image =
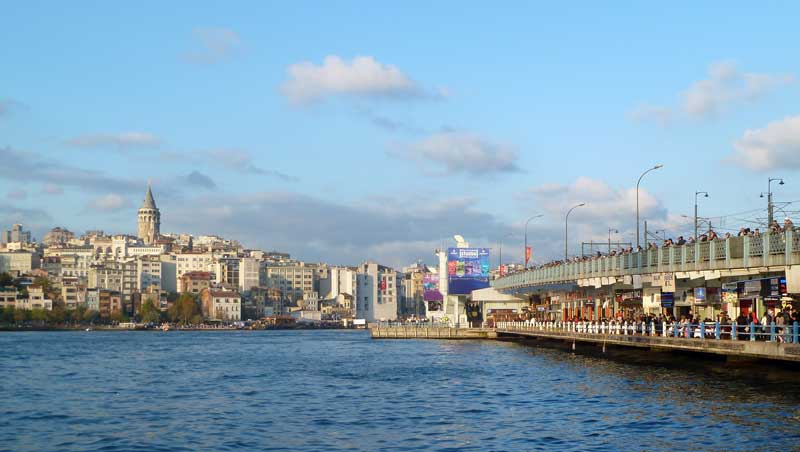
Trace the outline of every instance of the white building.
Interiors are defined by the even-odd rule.
[[[30,286],[28,289],[28,298],[18,298],[15,306],[17,309],[26,310],[40,309],[45,310],[52,310],[52,300],[46,299],[43,288],[39,286]]]
[[[90,246],[85,246],[81,247],[55,248],[48,248],[45,252],[45,256],[61,256],[61,278],[77,278],[85,281],[87,280],[90,268],[95,259],[95,249]]]
[[[355,299],[356,301],[358,297],[358,272],[356,268],[342,267],[329,267],[327,270],[327,277],[320,280],[320,295],[323,300],[336,300],[337,307],[346,309],[353,318],[357,316]]]
[[[137,264],[137,287],[138,291],[143,293],[149,287],[153,286],[161,290],[161,285],[162,277],[161,273],[162,269],[162,264],[161,257],[157,255],[155,256],[141,256],[136,260]]]
[[[265,274],[265,287],[279,289],[283,297],[295,301],[311,296],[315,293],[314,287],[315,283],[316,267],[301,262],[291,265],[269,266],[264,268]]]
[[[131,300],[131,296],[138,286],[138,264],[135,259],[131,259],[123,261],[111,260],[109,259],[92,265],[89,272],[88,283],[88,288],[96,288],[119,292],[122,298],[123,304],[130,306]]]
[[[236,292],[211,289],[204,289],[201,295],[203,315],[206,319],[211,320],[227,322],[241,321],[241,300],[240,295]]]
[[[360,264],[358,269],[357,282],[356,317],[365,319],[369,322],[397,320],[398,315],[398,298],[401,281],[397,272],[390,268],[371,262]]]
[[[181,276],[185,273],[198,271],[215,273],[215,259],[213,253],[180,253],[174,254],[175,260],[175,287],[179,287]]]
[[[27,273],[36,268],[40,268],[40,258],[38,254],[34,252],[24,251],[15,251],[13,252],[0,252],[0,273],[5,272],[11,273],[12,272]]]
[[[244,257],[240,259],[239,270],[239,291],[248,291],[255,287],[259,287],[259,279],[260,263],[258,259],[250,257]]]

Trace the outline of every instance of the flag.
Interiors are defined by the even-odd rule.
[[[531,246],[526,246],[525,255],[525,264],[527,265],[530,259],[531,255]]]

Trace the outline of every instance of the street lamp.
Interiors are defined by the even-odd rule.
[[[532,216],[526,220],[525,226],[524,239],[524,254],[523,254],[525,261],[524,260],[525,264],[524,266],[526,270],[527,268],[528,258],[528,251],[527,253],[528,248],[527,233],[528,225],[531,220],[542,217],[544,215],[542,214],[538,214],[540,215],[536,215]]]
[[[637,182],[636,189],[636,238],[637,250],[640,245],[639,215],[639,186],[642,179],[646,174],[654,170],[662,168],[663,166],[662,164],[658,164],[653,167],[649,169],[642,173]]]
[[[779,181],[779,185],[784,185],[784,180],[781,178],[768,178],[768,190],[767,194],[768,202],[768,219],[767,228],[769,228],[773,221],[773,210],[774,208],[772,200],[771,183],[774,181]],[[761,193],[760,197],[763,198],[765,193]]]
[[[575,209],[586,205],[585,203],[580,203],[570,208],[567,213],[565,217],[565,259],[564,257],[565,264],[568,259],[568,221],[570,213]]]
[[[503,239],[504,239],[513,235],[515,233],[511,232],[502,237],[500,240],[499,245],[499,269],[502,268],[502,245]]]
[[[613,228],[608,228],[608,253],[610,256],[611,252],[611,236],[612,232],[616,234],[620,232],[617,229]]]
[[[696,241],[698,237],[698,195],[703,194],[706,198],[710,197],[708,193],[703,191],[695,191],[694,216],[694,237]]]

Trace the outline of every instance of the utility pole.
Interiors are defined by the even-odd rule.
[[[694,237],[696,241],[698,237],[698,195],[703,194],[707,199],[709,196],[708,192],[696,191],[695,193],[694,216]]]
[[[781,178],[768,178],[768,190],[767,194],[768,206],[768,220],[767,227],[768,229],[773,222],[774,218],[774,211],[773,198],[771,188],[771,183],[774,181],[779,181],[779,185],[784,185],[784,180]],[[761,197],[763,198],[764,194],[762,192]]]
[[[608,231],[608,253],[610,256],[611,252],[611,236],[612,232],[614,233],[618,233],[618,230],[613,228],[609,228]]]
[[[640,244],[639,221],[639,186],[642,179],[646,174],[654,170],[662,168],[663,166],[662,164],[658,164],[653,167],[643,172],[637,182],[636,189],[636,244],[638,249]]]

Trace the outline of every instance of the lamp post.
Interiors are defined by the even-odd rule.
[[[524,253],[523,255],[525,260],[524,261],[524,266],[526,270],[527,268],[528,261],[527,256],[528,256],[527,252],[528,248],[527,233],[528,225],[531,220],[542,217],[543,215],[544,214],[540,214],[532,216],[526,220],[524,234]]]
[[[662,164],[658,164],[653,167],[649,169],[642,173],[637,182],[636,189],[636,240],[637,250],[640,245],[639,217],[639,186],[642,179],[646,174],[654,170],[662,168],[663,166]]]
[[[502,245],[503,239],[504,239],[513,235],[515,233],[511,232],[502,237],[500,240],[499,245],[499,266],[498,270],[499,270],[503,267],[502,260]]]
[[[608,228],[608,253],[610,256],[611,252],[611,236],[612,232],[616,234],[620,232],[617,229],[613,228]]]
[[[773,211],[774,208],[772,200],[771,183],[774,181],[779,181],[779,185],[784,185],[784,180],[781,178],[768,178],[768,190],[767,194],[768,204],[768,219],[767,228],[769,228],[772,223],[774,218]],[[764,198],[764,193],[761,193],[760,197]]]
[[[570,208],[567,213],[565,217],[565,259],[564,257],[565,264],[568,259],[568,221],[570,213],[575,209],[586,205],[585,203],[580,203]]]
[[[703,194],[706,198],[710,197],[708,193],[703,191],[695,191],[694,216],[694,237],[696,241],[698,237],[698,195]]]

